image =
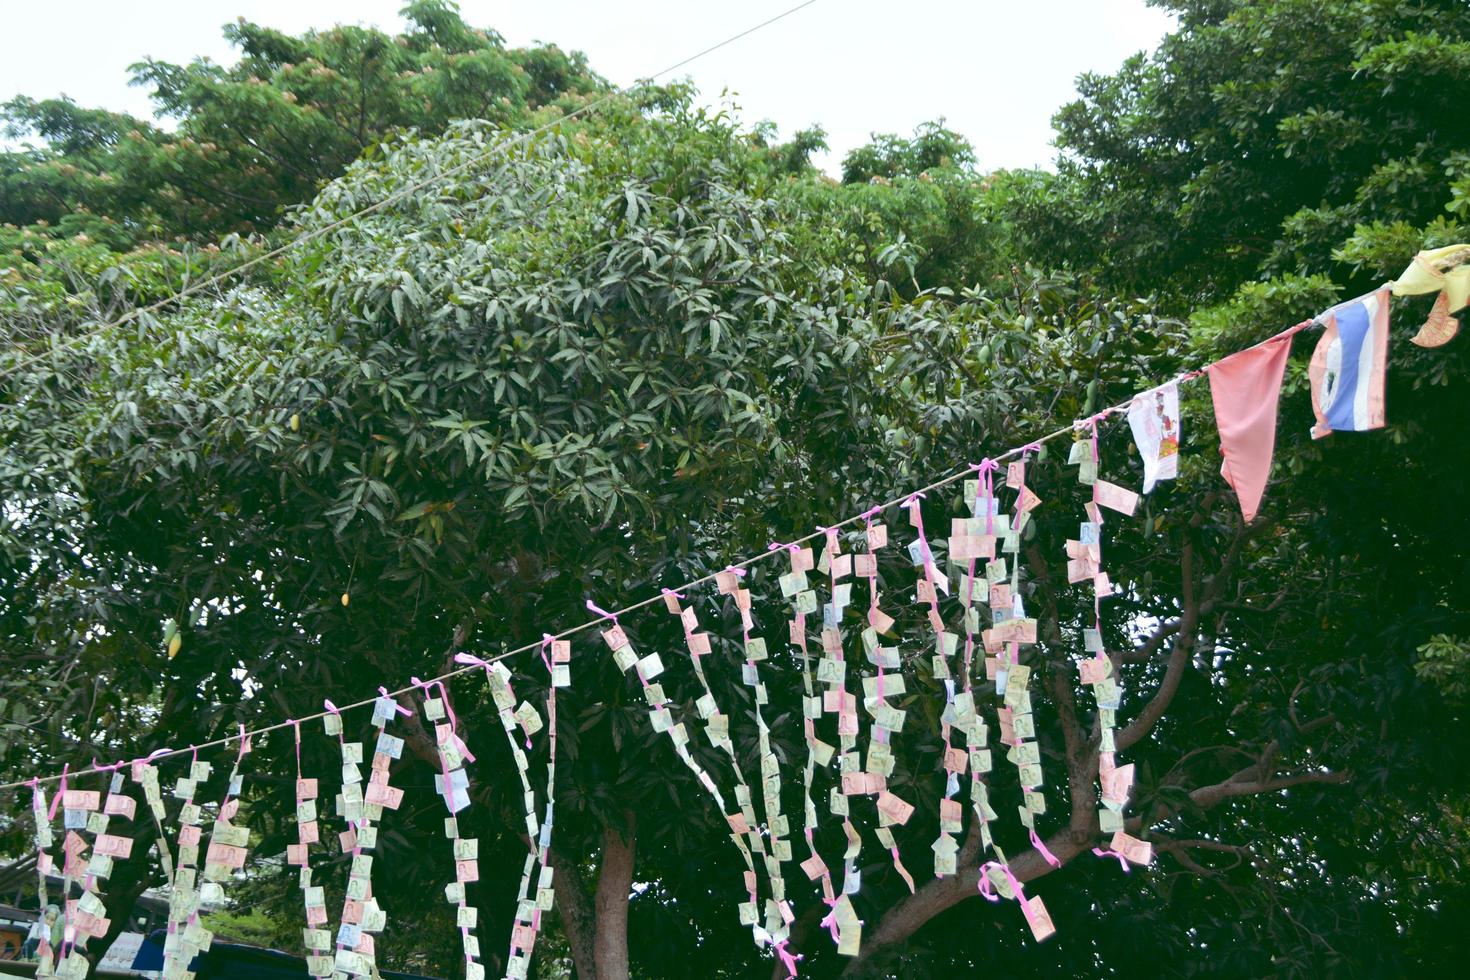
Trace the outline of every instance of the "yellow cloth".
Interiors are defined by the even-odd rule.
[[[1470,245],[1457,244],[1437,249],[1420,251],[1391,288],[1394,295],[1414,295],[1444,290],[1448,300],[1448,312],[1453,312],[1467,305],[1470,300]],[[1442,272],[1435,263],[1452,257],[1461,252],[1461,264]]]

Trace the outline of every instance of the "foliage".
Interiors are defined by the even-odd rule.
[[[805,167],[820,133],[745,132],[727,112],[695,109],[685,86],[646,90],[338,228],[339,218],[482,154],[524,116],[453,125],[443,137],[387,136],[293,217],[288,231],[333,230],[229,288],[68,347],[65,340],[129,296],[112,279],[160,295],[208,265],[255,253],[231,240],[216,254],[76,238],[25,245],[41,258],[0,281],[0,310],[31,353],[0,356],[0,623],[5,773],[192,742],[319,709],[321,698],[441,672],[459,648],[488,655],[585,619],[582,602],[637,600],[1097,411],[1182,370],[1247,345],[1399,269],[1412,252],[1463,233],[1463,135],[1430,112],[1455,85],[1464,16],[1440,3],[1181,2],[1179,32],[1111,78],[1090,78],[1058,123],[1072,160],[1058,173],[975,174],[967,148],[938,123],[855,153],[843,185]],[[1469,896],[1459,871],[1467,857],[1462,692],[1467,518],[1452,491],[1466,466],[1463,341],[1428,352],[1394,340],[1387,431],[1310,441],[1302,338],[1281,403],[1276,472],[1262,521],[1247,531],[1218,476],[1206,381],[1187,386],[1183,473],[1105,531],[1106,564],[1123,595],[1105,607],[1106,643],[1120,660],[1139,779],[1132,810],[1161,853],[1155,871],[1127,876],[1091,855],[1091,713],[1072,666],[1091,598],[1061,585],[1061,556],[1086,499],[1055,441],[1032,462],[1027,479],[1044,498],[1023,557],[1025,602],[1043,624],[1033,691],[1052,804],[1041,829],[1068,864],[1036,883],[1060,929],[1055,942],[1032,945],[1013,906],[991,908],[927,874],[939,786],[938,683],[931,677],[910,567],[894,553],[880,567],[913,685],[892,786],[921,807],[898,841],[922,888],[912,898],[869,839],[858,906],[874,941],[852,965],[830,951],[815,890],[790,868],[803,972],[918,975],[967,970],[1109,976],[1157,962],[1161,973],[1210,976],[1449,973]],[[581,634],[559,714],[557,911],[540,957],[590,975],[585,931],[599,869],[617,838],[637,844],[627,935],[637,976],[746,976],[771,970],[732,915],[742,869],[723,827],[594,636]],[[382,945],[393,963],[452,970],[456,937],[437,894],[449,869],[426,734],[406,723],[405,808],[386,822],[376,885],[393,924]],[[479,762],[466,831],[482,838],[482,938],[497,954],[522,856],[518,789],[479,677],[454,683],[455,706]],[[787,649],[772,565],[751,572],[776,751],[794,775],[802,758],[799,666]],[[756,754],[732,604],[701,589],[689,599],[717,641],[707,667],[749,773]],[[291,743],[263,738],[246,789],[257,854],[278,855],[289,835]],[[640,649],[660,651],[677,712],[693,712],[679,623],[658,608],[623,617]],[[295,877],[265,869],[240,886],[244,907],[295,920]],[[1126,425],[1101,429],[1105,479],[1137,485]],[[961,510],[956,485],[924,500],[931,539]],[[1334,148],[1313,106],[1375,136]],[[313,735],[303,761],[332,794],[333,752]],[[532,656],[517,660],[517,692],[534,703],[546,692]],[[1001,846],[1025,863],[1029,842],[1004,819]],[[1395,305],[1400,336],[1428,307],[1420,298]],[[829,860],[843,845],[829,820],[816,843]],[[1017,787],[998,762],[994,795],[1008,801]],[[783,812],[800,815],[799,783],[788,777]],[[170,619],[182,640],[172,661],[161,638]]]
[[[848,153],[843,162],[843,183],[890,180],[900,176],[916,177],[930,170],[967,169],[976,161],[973,147],[962,135],[944,126],[944,120],[920,124],[911,140],[892,134],[874,134],[872,142]]]
[[[1027,216],[1048,212],[1024,245],[1101,271],[1115,289],[1164,291],[1181,306],[1224,300],[1243,280],[1287,274],[1332,274],[1353,290],[1400,269],[1405,253],[1466,237],[1464,198],[1470,140],[1464,126],[1447,125],[1470,97],[1470,11],[1458,0],[1355,0],[1331,4],[1303,0],[1168,0],[1180,24],[1152,56],[1135,55],[1114,75],[1082,75],[1079,98],[1054,117],[1063,158],[1060,176],[1036,183],[1022,202]],[[1386,245],[1362,255],[1365,239]]]
[[[575,100],[603,86],[580,55],[568,55],[553,46],[509,49],[497,33],[470,28],[447,0],[414,0],[404,8],[409,30],[395,37],[370,28],[343,26],[295,37],[242,20],[225,27],[225,36],[242,54],[230,68],[200,58],[184,66],[147,58],[132,67],[132,83],[149,87],[159,115],[176,123],[173,130],[122,114],[81,107],[64,97],[38,100],[19,95],[4,105],[3,116],[10,138],[40,137],[43,147],[0,154],[0,223],[63,239],[82,234],[120,251],[155,239],[208,239],[271,229],[289,208],[310,198],[322,184],[384,138],[411,128],[437,134],[453,119],[477,118],[508,126],[531,120],[538,108]]]

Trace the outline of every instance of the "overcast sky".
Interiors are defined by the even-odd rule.
[[[1113,71],[1126,56],[1155,46],[1172,19],[1139,0],[822,0],[685,68],[709,102],[728,89],[748,122],[770,119],[786,134],[814,123],[826,127],[833,151],[819,162],[835,172],[843,154],[876,132],[910,133],[918,123],[940,117],[973,141],[982,168],[1048,165],[1052,159],[1050,116],[1075,93],[1074,80],[1082,71]],[[402,0],[23,0],[0,0],[0,100],[21,93],[40,98],[66,93],[82,104],[152,116],[146,91],[127,86],[127,65],[146,56],[181,62],[202,55],[227,64],[235,54],[221,37],[221,26],[239,16],[292,33],[348,21],[398,31]],[[798,0],[760,0],[718,4],[693,0],[461,0],[464,18],[474,26],[495,28],[514,46],[541,40],[586,52],[594,69],[619,84],[628,84],[794,5]]]

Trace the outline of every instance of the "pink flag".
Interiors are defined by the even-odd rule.
[[[1304,325],[1298,325],[1258,345],[1230,356],[1207,367],[1224,461],[1221,468],[1222,476],[1237,493],[1245,521],[1249,522],[1255,518],[1270,473],[1275,439],[1279,394],[1293,335]]]

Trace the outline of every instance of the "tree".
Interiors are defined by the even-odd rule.
[[[230,68],[200,58],[185,66],[148,58],[132,66],[132,84],[149,87],[159,115],[177,122],[174,131],[122,114],[84,108],[64,97],[41,100],[18,96],[4,105],[3,116],[10,138],[40,137],[43,147],[0,154],[0,224],[47,229],[66,238],[81,233],[121,250],[153,239],[210,241],[231,233],[263,232],[275,227],[289,208],[310,199],[323,184],[386,137],[412,129],[435,134],[455,119],[482,119],[503,125],[525,124],[538,111],[604,88],[580,54],[567,55],[553,46],[509,49],[498,34],[468,27],[448,0],[414,0],[402,10],[410,28],[400,36],[348,25],[295,37],[242,20],[225,27],[225,36],[242,54]]]
[[[1457,1],[1316,3],[1302,0],[1166,0],[1180,24],[1151,56],[1133,56],[1115,75],[1082,75],[1079,98],[1054,117],[1062,155],[1059,175],[1036,182],[1022,198],[1022,226],[1033,230],[1022,246],[1039,254],[1061,254],[1080,266],[1102,270],[1109,285],[1124,291],[1160,289],[1180,305],[1221,302],[1243,281],[1281,275],[1334,275],[1355,289],[1386,272],[1343,243],[1357,228],[1395,253],[1396,263],[1426,241],[1453,240],[1466,223],[1466,128],[1447,124],[1470,93],[1470,13]]]
[[[6,725],[47,718],[47,741],[12,741],[3,763],[16,776],[58,759],[111,758],[317,710],[322,694],[440,672],[458,648],[491,653],[584,618],[583,601],[644,597],[1054,428],[1320,309],[1354,286],[1317,275],[1243,288],[1186,323],[1099,287],[1111,270],[1035,271],[1012,248],[1047,229],[1016,208],[1039,182],[1026,175],[929,174],[841,188],[791,167],[723,114],[695,112],[678,89],[652,90],[333,231],[236,288],[40,358],[2,360],[3,556]],[[1073,663],[1092,604],[1058,568],[1085,496],[1057,451],[1033,459],[1028,480],[1045,498],[1023,550],[1024,593],[1043,640],[1028,653],[1051,807],[1039,829],[1064,866],[1053,874],[1012,819],[997,822],[1001,845],[1053,910],[1058,940],[1033,947],[1014,910],[975,902],[979,841],[967,842],[961,875],[933,880],[925,854],[936,832],[942,687],[929,673],[923,608],[910,598],[914,571],[895,553],[879,566],[911,687],[891,785],[920,808],[897,842],[918,886],[912,895],[871,840],[872,811],[862,809],[865,945],[852,962],[830,949],[816,890],[788,867],[803,969],[815,975],[953,971],[1119,973],[1142,960],[1220,976],[1446,968],[1463,887],[1428,863],[1463,854],[1463,765],[1451,737],[1464,706],[1421,675],[1431,638],[1470,635],[1459,579],[1467,520],[1449,493],[1467,455],[1455,418],[1465,357],[1462,345],[1395,355],[1389,432],[1309,443],[1299,354],[1283,402],[1277,473],[1263,522],[1246,529],[1216,473],[1204,382],[1188,389],[1184,473],[1106,531],[1106,565],[1122,592],[1105,610],[1105,643],[1128,685],[1118,740],[1139,771],[1130,825],[1160,850],[1158,870],[1128,877],[1086,853],[1099,839],[1092,790],[1098,734]],[[733,916],[743,864],[720,839],[726,828],[594,637],[581,638],[561,708],[555,937],[582,977],[742,975],[773,969]],[[377,887],[395,926],[383,947],[448,970],[456,940],[444,909],[421,901],[447,878],[428,738],[409,723],[405,810],[387,824]],[[477,676],[453,690],[478,766],[469,828],[484,840],[483,937],[503,936],[519,861],[519,796]],[[481,156],[497,134],[469,124],[440,139],[397,140],[326,188],[294,227],[316,230],[433,172]],[[782,813],[800,815],[801,687],[770,565],[751,573],[775,753],[786,763]],[[689,599],[717,642],[706,667],[748,773],[757,765],[750,690],[739,682],[739,621],[729,600],[704,590]],[[278,854],[288,836],[290,744],[263,741],[248,788],[257,854]],[[678,716],[692,719],[695,695],[677,621],[657,608],[623,620],[641,649],[661,651]],[[78,327],[27,307],[17,288],[2,297],[11,329],[54,344]],[[1134,483],[1125,430],[1103,427],[1104,478]],[[293,879],[262,874],[247,900],[295,915]],[[962,506],[955,486],[923,502],[931,539]],[[1013,773],[998,760],[991,790],[1002,813],[1017,798]],[[932,253],[966,279],[937,282],[912,256]],[[183,626],[182,650],[168,661],[158,629],[170,617]],[[815,844],[830,861],[845,841],[826,815]],[[112,883],[119,901],[150,872],[137,862]],[[695,756],[725,783],[722,756],[696,737]],[[331,755],[309,741],[304,765],[326,776]],[[958,200],[993,209],[989,223],[953,213]],[[534,702],[545,690],[533,667],[516,690]],[[1371,254],[1380,271],[1405,259],[1385,244]],[[993,241],[999,261],[951,254]]]

